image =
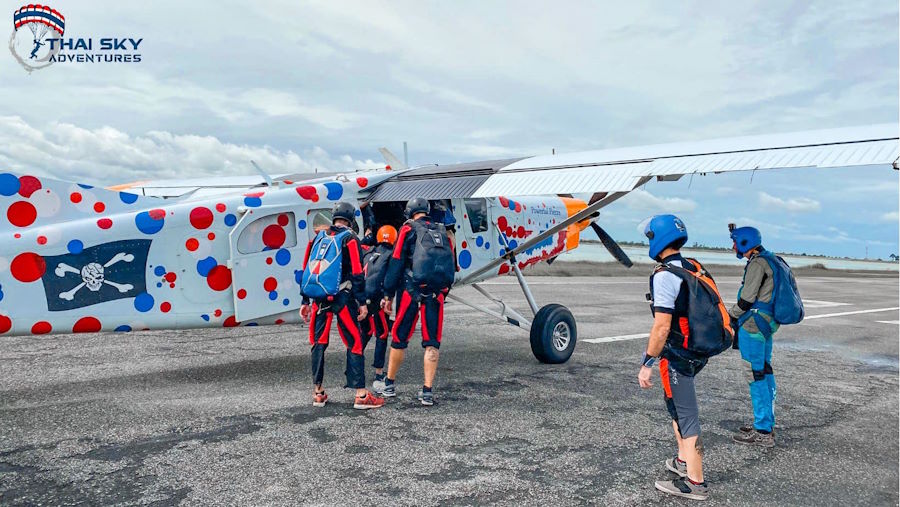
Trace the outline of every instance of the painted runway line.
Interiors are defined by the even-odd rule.
[[[852,315],[874,313],[884,312],[889,311],[895,311],[900,310],[900,307],[890,307],[892,308],[887,308],[864,310],[826,314],[807,316],[803,319],[806,320],[843,316]]]
[[[877,321],[875,322],[885,324],[892,325],[900,325],[900,320],[896,320],[894,321]]]
[[[615,336],[609,337],[597,338],[593,338],[580,340],[589,343],[607,343],[611,342],[624,341],[649,337],[649,333],[642,333],[640,334],[635,334]]]

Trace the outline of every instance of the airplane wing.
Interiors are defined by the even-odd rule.
[[[198,197],[231,193],[245,191],[252,188],[268,186],[267,182],[262,175],[249,175],[245,176],[222,176],[212,177],[139,181],[107,187],[111,190],[124,191],[144,196],[165,198]],[[274,181],[299,182],[308,182],[329,181],[339,174],[345,174],[336,172],[324,173],[287,174],[273,175]]]
[[[595,192],[629,192],[655,177],[660,181],[675,181],[687,174],[716,174],[724,172],[809,167],[821,168],[896,164],[898,157],[898,124],[878,125],[714,140],[700,142],[667,144],[529,157],[502,167],[492,175],[473,193],[472,197],[491,197],[505,195],[538,195]]]

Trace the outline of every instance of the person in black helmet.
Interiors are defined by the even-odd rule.
[[[326,404],[328,397],[323,387],[324,367],[324,354],[328,344],[332,320],[336,320],[339,333],[347,348],[347,387],[357,389],[353,408],[362,410],[380,407],[384,402],[383,398],[377,397],[365,389],[364,362],[363,351],[364,345],[358,321],[367,317],[364,274],[361,261],[362,257],[359,239],[353,231],[343,236],[341,260],[342,266],[339,292],[334,296],[313,300],[311,306],[309,297],[303,295],[300,317],[310,326],[311,363],[314,387],[313,406],[322,407]],[[338,202],[332,210],[332,225],[325,233],[332,236],[348,230],[355,219],[356,208],[351,204],[346,202]],[[308,243],[302,268],[306,270],[313,248],[314,240]]]
[[[399,302],[391,335],[391,348],[385,385],[382,394],[385,398],[396,396],[395,380],[417,321],[421,315],[424,356],[424,382],[418,398],[423,405],[429,406],[434,404],[432,388],[437,368],[441,340],[444,300],[449,290],[449,283],[444,287],[424,287],[414,281],[413,255],[417,252],[420,234],[435,235],[438,242],[444,241],[452,257],[453,248],[442,225],[434,224],[429,218],[430,204],[425,198],[414,198],[407,203],[406,214],[409,220],[400,228],[384,283],[385,295],[393,295],[399,291]],[[388,312],[392,307],[392,300],[386,296],[385,307]],[[449,269],[455,272],[455,264],[451,256]]]

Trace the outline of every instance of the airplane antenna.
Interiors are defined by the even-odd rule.
[[[260,173],[266,182],[269,187],[274,186],[274,183],[271,177],[254,161],[250,159],[250,162],[255,169]]]
[[[552,148],[552,155],[555,155],[556,153],[555,148]]]
[[[408,168],[408,150],[407,143],[405,140],[403,143],[404,161],[404,166],[405,164]]]

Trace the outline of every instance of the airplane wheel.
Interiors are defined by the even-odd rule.
[[[550,304],[541,308],[536,315],[532,324],[530,334],[530,341],[533,354],[540,362],[550,364],[558,364],[566,362],[570,357],[575,349],[577,333],[575,320],[571,312],[564,306],[557,304]]]

